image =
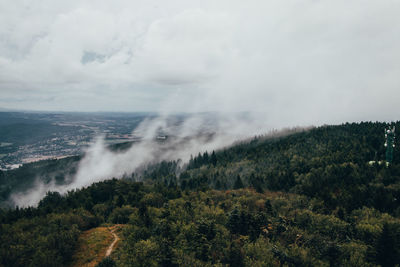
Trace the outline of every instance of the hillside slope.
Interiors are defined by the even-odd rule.
[[[369,165],[368,161],[380,161],[385,159],[384,134],[385,124],[367,122],[358,124],[346,124],[338,126],[325,126],[283,137],[269,138],[256,138],[251,141],[218,152],[213,155],[209,153],[205,153],[194,158],[189,163],[188,170],[180,174],[179,179],[175,175],[177,164],[173,162],[163,162],[148,170],[144,176],[145,180],[161,181],[168,185],[180,184],[181,189],[199,189],[203,188],[226,189],[245,187],[254,187],[259,193],[265,190],[290,192],[317,198],[323,200],[327,210],[333,210],[340,207],[348,211],[365,206],[375,207],[381,211],[400,215],[400,150],[395,149],[393,163],[388,169],[382,164]]]
[[[43,266],[58,266],[69,265],[77,247],[80,233],[107,223],[127,225],[121,233],[121,241],[111,260],[118,266],[340,266],[393,266],[400,261],[400,153],[395,149],[393,164],[388,167],[379,164],[369,165],[369,160],[380,160],[384,158],[383,135],[384,123],[362,123],[321,127],[283,137],[267,138],[262,137],[219,151],[199,155],[191,160],[186,171],[179,172],[178,162],[164,162],[152,166],[140,177],[144,182],[110,179],[64,195],[49,192],[37,207],[6,211],[0,210],[0,266],[34,266],[39,263]]]

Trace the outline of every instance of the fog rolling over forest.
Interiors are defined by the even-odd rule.
[[[80,0],[58,1],[0,0],[0,266],[236,266],[370,266],[397,267],[400,261],[400,107],[400,0],[267,0],[238,1],[234,0]]]
[[[65,191],[77,187],[86,186],[93,182],[134,172],[143,165],[156,161],[180,159],[186,163],[191,154],[218,149],[239,140],[286,127],[332,124],[357,121],[395,121],[400,115],[396,97],[399,85],[399,43],[398,14],[399,4],[392,1],[336,1],[329,3],[306,1],[302,3],[278,1],[242,3],[238,1],[186,1],[176,0],[166,3],[121,0],[109,7],[108,2],[71,1],[61,4],[47,0],[41,4],[19,2],[12,5],[0,3],[0,13],[2,19],[0,50],[0,107],[11,109],[78,111],[151,111],[160,114],[159,118],[144,122],[134,131],[141,131],[144,139],[127,150],[118,153],[107,150],[100,136],[89,149],[80,163],[76,175],[69,177],[70,185],[42,184],[38,176],[38,185],[31,194],[21,193],[12,198],[21,205],[34,204],[48,190]],[[165,144],[152,141],[167,124],[167,117],[180,112],[192,114],[170,136]],[[211,127],[212,138],[204,138],[203,130]],[[31,24],[26,21],[38,21]]]
[[[209,152],[228,147],[233,144],[241,141],[245,141],[252,137],[268,133],[277,135],[277,132],[272,133],[273,128],[269,127],[261,118],[257,118],[254,114],[246,113],[203,113],[186,115],[182,119],[177,121],[174,115],[162,116],[146,119],[132,131],[134,135],[140,137],[140,141],[134,143],[128,149],[120,150],[112,150],[109,145],[105,143],[104,136],[100,135],[95,138],[95,142],[87,148],[82,159],[80,160],[76,174],[65,177],[65,183],[57,184],[55,177],[51,177],[49,181],[38,176],[33,187],[21,192],[14,193],[10,198],[12,203],[21,207],[36,205],[45,195],[49,191],[56,191],[63,194],[71,190],[88,186],[95,182],[113,178],[129,177],[136,172],[135,180],[141,180],[140,173],[150,165],[165,161],[179,160],[179,165],[184,169],[191,156],[195,156],[199,153]],[[279,134],[284,134],[284,131],[279,131]]]
[[[59,4],[49,1],[42,5],[21,2],[13,5],[1,4],[2,25],[0,33],[5,42],[0,42],[0,63],[1,107],[12,109],[82,111],[150,111],[158,113],[160,117],[143,122],[136,130],[145,138],[126,151],[114,152],[107,149],[100,135],[80,162],[77,173],[67,179],[70,185],[59,185],[52,179],[44,184],[37,178],[37,187],[26,193],[14,195],[12,199],[22,206],[35,203],[49,190],[64,192],[77,187],[87,186],[96,181],[129,175],[147,164],[167,160],[181,159],[183,164],[192,156],[200,152],[216,150],[239,140],[285,127],[331,124],[367,120],[395,121],[400,115],[395,96],[398,92],[399,32],[397,25],[399,3],[385,2],[336,1],[329,3],[310,1],[302,3],[276,1],[243,3],[229,1],[196,3],[176,0],[168,4],[132,2],[121,0],[110,9],[107,2],[101,1],[95,5],[89,2],[71,1],[67,4]],[[179,112],[194,114],[188,117],[170,133],[159,133],[169,127],[167,118]],[[159,134],[168,135],[167,142],[154,142]],[[38,21],[28,27],[25,21]],[[384,14],[385,20],[379,19]]]

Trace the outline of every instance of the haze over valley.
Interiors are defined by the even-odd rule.
[[[400,0],[281,1],[137,0],[6,1],[0,0],[0,266],[391,266],[400,264],[400,154],[398,138],[400,111],[398,103],[400,96]]]

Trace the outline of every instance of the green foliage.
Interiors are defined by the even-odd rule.
[[[379,123],[363,123],[322,127],[285,136],[269,138],[260,137],[224,150],[210,153],[206,152],[191,159],[186,170],[181,170],[179,162],[164,162],[150,166],[144,173],[134,175],[144,181],[140,183],[127,180],[108,180],[62,195],[50,191],[36,208],[31,207],[0,211],[0,266],[61,266],[69,264],[80,232],[95,227],[104,222],[126,224],[120,235],[121,241],[112,259],[107,257],[99,266],[171,266],[394,266],[400,262],[400,156],[398,150],[394,151],[393,164],[388,167],[378,164],[368,165],[367,161],[383,159],[384,153],[382,131],[384,125]]]
[[[385,156],[384,138],[383,131],[386,125],[382,123],[363,122],[358,124],[345,124],[338,126],[325,126],[305,131],[299,131],[287,136],[267,137],[259,137],[215,153],[215,159],[218,159],[218,164],[209,163],[213,155],[208,157],[208,163],[204,162],[204,155],[199,155],[191,160],[181,182],[185,189],[200,190],[207,187],[218,189],[237,189],[247,185],[261,193],[265,190],[292,192],[321,200],[326,211],[332,212],[336,209],[342,215],[365,206],[375,208],[382,212],[400,216],[400,150],[395,149],[393,164],[387,169],[384,164],[369,165],[368,161],[374,161],[384,160]]]
[[[100,262],[95,266],[97,267],[115,267],[117,266],[115,262],[112,258],[108,257],[105,258]]]
[[[233,189],[239,189],[244,187],[243,183],[240,177],[240,175],[238,175],[236,179],[234,184]]]
[[[21,219],[13,224],[3,224],[1,227],[0,244],[0,265],[9,266],[60,266],[69,261],[74,250],[74,246],[79,235],[78,225],[74,223],[77,216],[71,213],[67,214],[52,214],[42,217],[38,217],[31,219]]]
[[[128,206],[119,207],[117,206],[111,213],[109,218],[110,222],[117,224],[124,224],[128,223],[129,219],[129,217],[134,211],[134,209],[132,207]]]
[[[377,262],[384,267],[389,266],[394,266],[400,262],[400,223],[385,223],[383,226],[382,231],[377,241],[376,248],[376,254],[377,252],[376,258]]]

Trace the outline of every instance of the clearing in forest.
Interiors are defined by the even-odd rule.
[[[110,256],[112,252],[115,248],[118,241],[120,240],[116,232],[123,226],[120,225],[115,225],[108,227],[99,227],[88,230],[82,233],[79,238],[76,252],[75,252],[71,266],[78,266],[93,267],[97,265],[105,256]]]

